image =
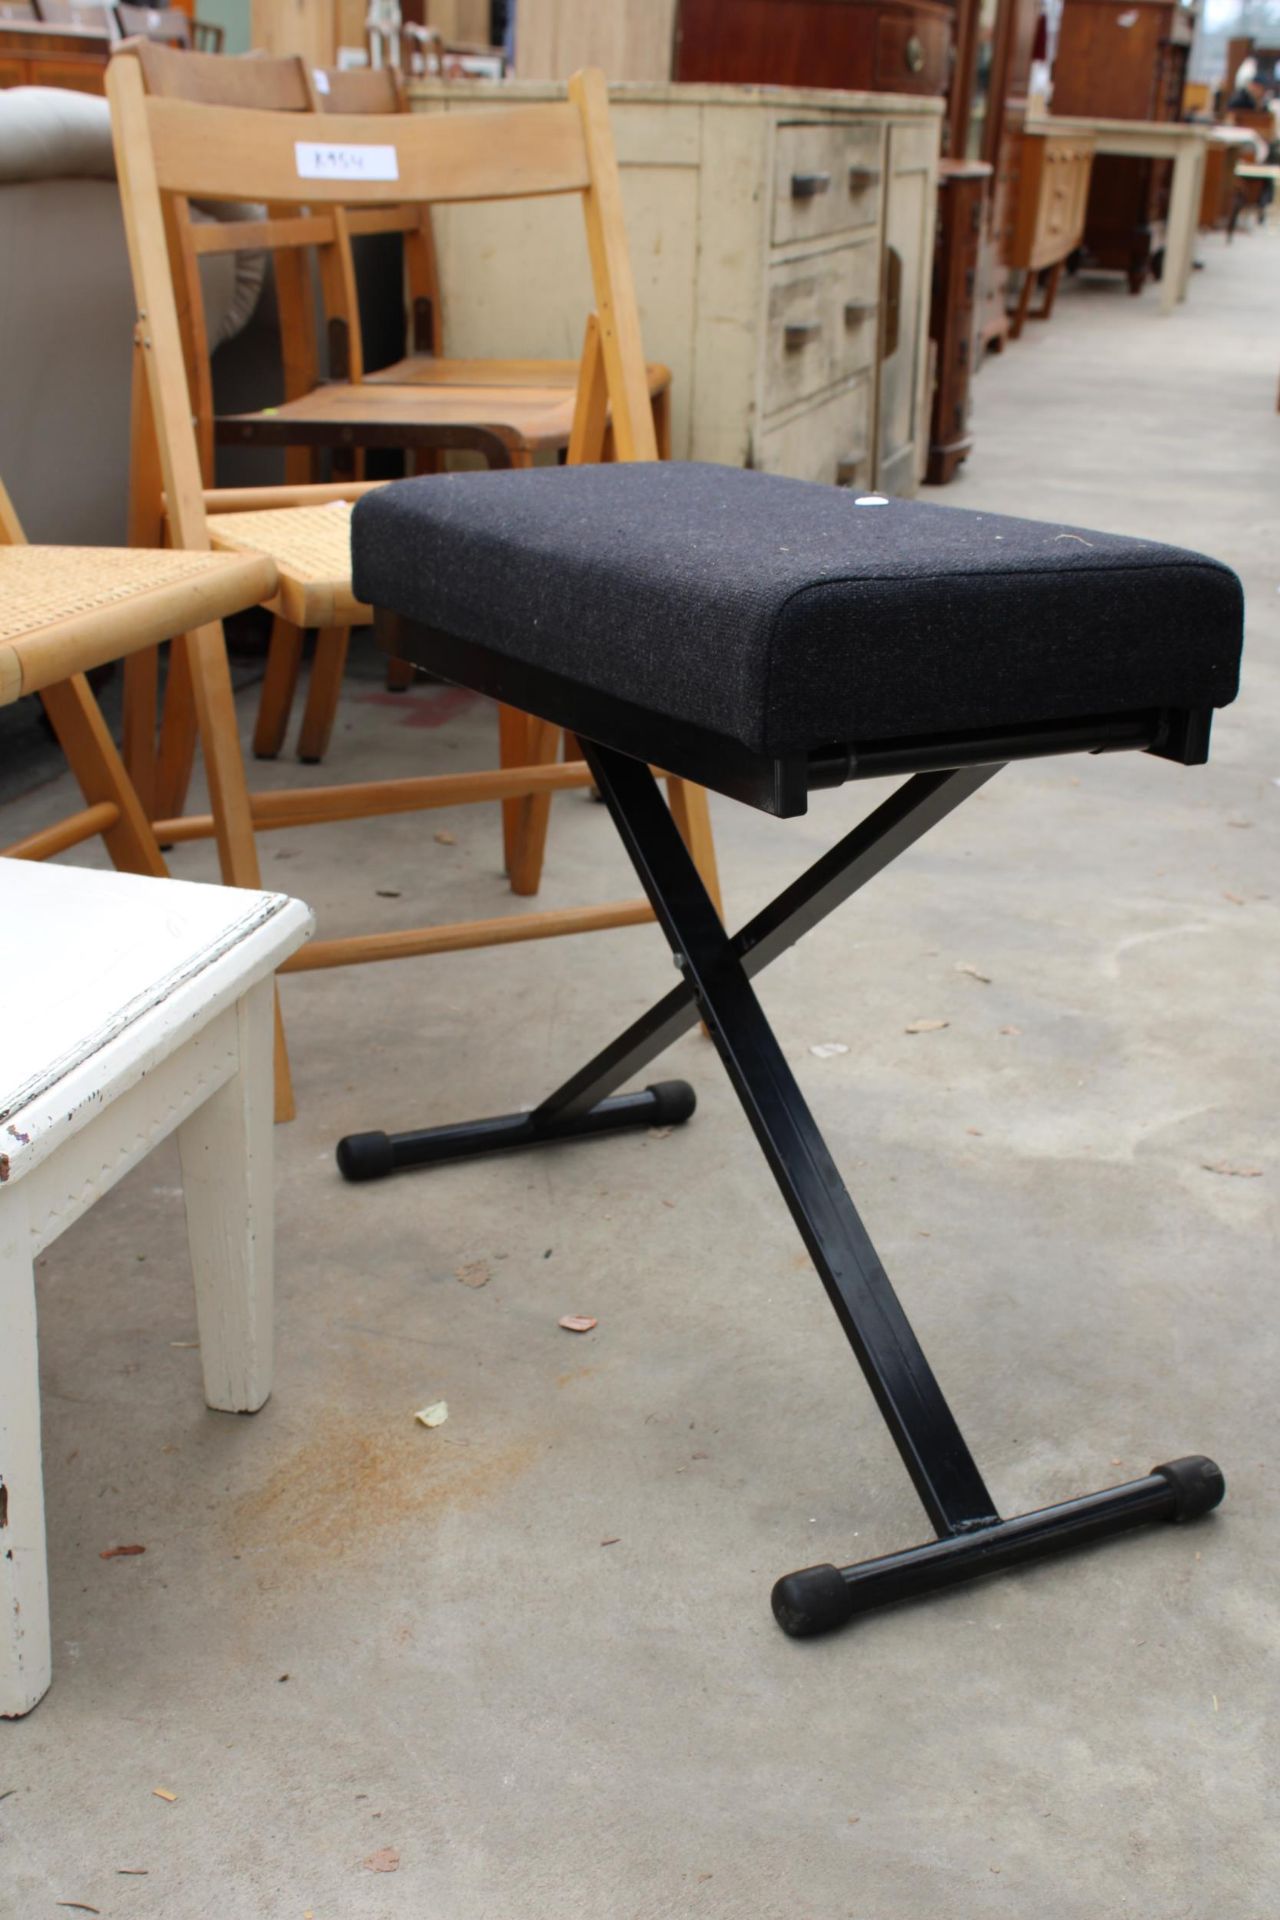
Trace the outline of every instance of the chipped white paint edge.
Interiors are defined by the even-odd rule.
[[[252,906],[208,945],[199,947],[172,969],[157,978],[113,1013],[110,1019],[92,1033],[81,1036],[63,1055],[48,1062],[25,1082],[7,1092],[5,1105],[0,1111],[0,1125],[11,1120],[14,1115],[34,1101],[55,1082],[62,1079],[132,1026],[151,1008],[172,997],[175,991],[291,904],[285,895],[254,895]]]
[[[52,1677],[42,1474],[34,1263],[38,1253],[142,1158],[159,1139],[178,1129],[207,1402],[229,1411],[256,1411],[270,1392],[272,1356],[273,1228],[273,1026],[275,965],[307,937],[313,923],[308,908],[280,897],[230,949],[218,940],[203,954],[204,965],[177,984],[168,1000],[151,1005],[21,1117],[20,1178],[0,1186],[0,1717],[20,1717],[37,1704]]]

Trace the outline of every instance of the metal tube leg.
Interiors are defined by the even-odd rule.
[[[772,1590],[772,1608],[779,1625],[792,1637],[811,1637],[846,1623],[856,1615],[991,1574],[1150,1523],[1193,1519],[1219,1505],[1226,1488],[1217,1464],[1202,1456],[1191,1456],[1154,1468],[1146,1478],[985,1527],[951,1535],[912,1549],[846,1567],[817,1566],[783,1577]]]

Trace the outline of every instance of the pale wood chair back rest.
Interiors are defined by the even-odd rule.
[[[269,206],[263,220],[237,219],[223,232],[193,220],[188,196],[165,196],[166,234],[177,295],[186,364],[206,482],[214,484],[214,408],[210,354],[199,271],[199,257],[208,252],[260,248],[272,253],[279,317],[285,399],[295,399],[313,390],[320,380],[311,267],[311,249],[305,239],[283,244],[278,219],[292,210]],[[231,57],[187,52],[148,42],[136,42],[121,50],[137,60],[148,95],[219,107],[272,112],[304,113],[315,110],[315,98],[305,62],[298,55]],[[355,299],[354,269],[339,213],[323,213],[310,231],[319,263],[326,310],[333,302],[337,327],[335,360],[344,358],[352,329],[348,305]]]
[[[390,206],[385,209],[363,208],[347,213],[348,234],[400,234],[403,243],[405,280],[409,314],[408,345],[412,353],[439,355],[443,352],[443,318],[430,206]],[[402,75],[397,68],[317,69],[313,76],[319,111],[338,114],[401,114],[411,110]]]
[[[138,331],[174,543],[197,550],[209,545],[204,490],[165,229],[165,197],[277,203],[303,209],[290,222],[308,240],[332,209],[385,205],[389,173],[406,204],[457,203],[567,195],[580,197],[599,325],[600,392],[609,408],[618,459],[655,460],[657,448],[604,79],[596,69],[574,75],[566,102],[510,107],[459,115],[327,116],[242,111],[147,95],[137,58],[125,53],[111,61],[107,77],[122,205],[138,309]],[[300,174],[318,153],[322,178]]]

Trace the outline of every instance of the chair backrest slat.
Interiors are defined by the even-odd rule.
[[[307,207],[422,203],[580,194],[599,323],[597,338],[617,456],[624,460],[654,460],[657,447],[603,77],[594,70],[573,76],[567,103],[438,116],[388,115],[370,118],[239,111],[146,96],[137,59],[126,54],[112,61],[107,77],[123,209],[139,313],[138,335],[175,544],[201,549],[209,543],[204,497],[165,222],[165,209],[191,196]],[[394,155],[396,181],[350,176],[341,149],[373,146]],[[332,178],[303,177],[298,170],[300,140],[337,155]]]
[[[263,200],[294,204],[384,205],[391,199],[458,202],[536,197],[583,191],[591,184],[580,115],[574,106],[554,104],[445,115],[348,116],[342,115],[275,115],[210,107],[169,98],[150,98],[145,108],[159,189],[209,200]],[[321,177],[301,170],[307,153],[316,155]]]

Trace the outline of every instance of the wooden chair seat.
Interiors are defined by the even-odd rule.
[[[0,545],[0,705],[117,658],[126,646],[146,646],[254,604],[276,590],[276,567],[263,549],[224,555],[186,551],[15,545]]]
[[[274,590],[261,595],[262,603],[298,628],[366,625],[373,616],[352,592],[350,565],[350,503],[344,501],[331,504],[215,514],[209,520],[209,539],[219,553],[268,560],[278,579]]]
[[[470,385],[423,379],[412,384],[330,383],[261,411],[216,416],[215,431],[219,442],[276,447],[387,447],[413,451],[470,448],[483,452],[496,464],[522,464],[534,452],[567,448],[573,428],[577,369],[563,386],[549,383],[507,386],[491,382]]]

